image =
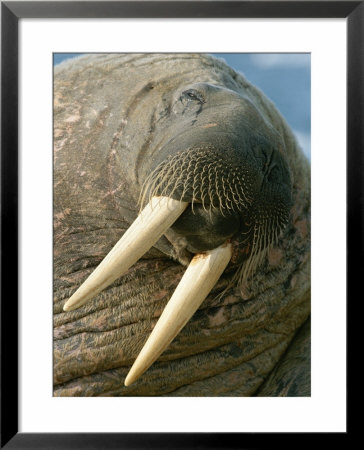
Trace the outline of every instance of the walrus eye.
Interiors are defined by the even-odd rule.
[[[191,100],[196,101],[202,104],[205,103],[205,100],[201,93],[194,89],[190,89],[183,92],[182,91],[182,96],[183,96],[188,99],[186,100]]]

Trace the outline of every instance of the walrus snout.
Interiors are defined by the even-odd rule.
[[[247,249],[259,251],[272,245],[287,223],[291,204],[291,181],[289,172],[279,151],[275,141],[271,142],[257,134],[254,138],[244,139],[245,129],[242,125],[235,134],[216,131],[217,126],[202,132],[200,128],[181,135],[166,145],[169,156],[158,165],[146,179],[141,198],[142,205],[155,196],[168,197],[189,203],[189,207],[173,225],[171,229],[176,235],[169,233],[168,238],[176,250],[183,248],[188,251],[194,253],[215,248],[230,238],[236,238]],[[182,245],[181,236],[184,240]]]

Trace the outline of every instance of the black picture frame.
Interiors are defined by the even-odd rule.
[[[363,272],[362,257],[363,186],[361,175],[363,171],[364,117],[364,1],[186,1],[128,1],[106,2],[99,1],[45,2],[1,1],[1,87],[2,91],[1,140],[1,366],[1,448],[14,449],[85,449],[194,448],[254,448],[271,445],[279,440],[282,447],[282,436],[278,433],[272,434],[214,433],[81,433],[18,433],[18,422],[18,288],[18,160],[18,21],[23,18],[250,18],[347,18],[347,225],[347,301],[357,291],[355,286]],[[297,434],[284,435],[285,443],[297,443]],[[349,425],[346,432],[335,435],[336,443],[349,436]],[[309,438],[309,433],[299,437],[302,443]],[[320,437],[316,434],[314,443],[319,445]]]

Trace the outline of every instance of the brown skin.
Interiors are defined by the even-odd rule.
[[[283,119],[264,95],[224,64],[209,57],[196,55],[105,55],[63,64],[55,72],[54,119],[54,396],[81,396],[164,395],[189,396],[310,395],[309,340],[310,334],[308,324],[297,334],[302,325],[310,319],[310,168]],[[222,87],[231,95],[248,99],[262,124],[272,130],[280,144],[280,154],[289,170],[292,192],[289,223],[252,278],[242,283],[228,284],[249,254],[249,245],[241,245],[235,226],[222,228],[222,235],[229,227],[236,233],[227,232],[234,248],[233,259],[212,292],[170,346],[137,382],[126,388],[123,384],[126,375],[179,281],[191,256],[191,247],[177,240],[174,232],[161,240],[121,278],[91,301],[76,311],[62,312],[64,303],[104,257],[136,217],[139,209],[137,202],[145,178],[163,156],[158,149],[171,153],[167,145],[176,129],[170,107],[179,88],[198,83]],[[215,111],[205,124],[216,123]],[[272,141],[271,131],[266,130],[265,135]],[[213,232],[208,239],[217,238]]]

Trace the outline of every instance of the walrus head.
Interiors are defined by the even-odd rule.
[[[126,386],[132,383],[156,360],[187,322],[211,290],[231,260],[237,265],[235,280],[245,284],[288,223],[291,205],[291,179],[289,169],[284,157],[285,151],[283,140],[247,96],[223,86],[201,82],[181,87],[172,95],[165,109],[169,113],[157,118],[161,137],[152,143],[138,176],[145,181],[140,196],[141,212],[135,221],[97,268],[64,305],[66,311],[77,308],[95,296],[124,273],[155,244],[163,234],[167,237],[182,262],[189,262],[187,270],[125,381]]]
[[[246,280],[267,249],[276,241],[288,222],[291,203],[291,176],[284,158],[285,150],[281,136],[267,123],[248,98],[226,88],[206,83],[199,83],[181,88],[174,96],[171,113],[173,125],[163,131],[168,141],[152,153],[149,164],[144,164],[142,178],[146,180],[143,191],[141,204],[155,196],[168,197],[189,203],[188,207],[167,232],[167,236],[181,254],[181,248],[194,254],[215,248],[232,238],[239,240],[240,254],[249,259],[244,265],[243,273]]]

